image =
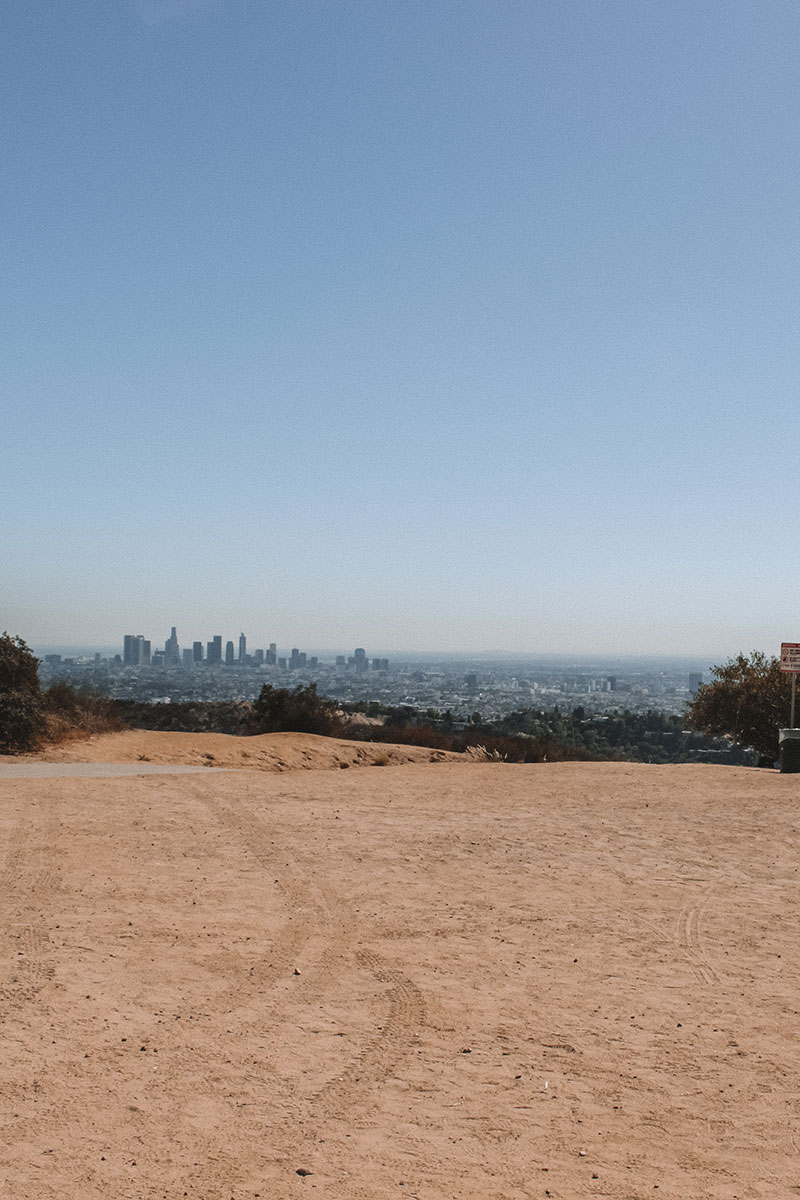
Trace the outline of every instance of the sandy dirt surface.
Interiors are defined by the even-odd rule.
[[[129,730],[119,733],[100,735],[84,740],[64,742],[36,755],[15,757],[9,761],[31,760],[53,762],[131,762],[174,764],[281,772],[300,769],[337,769],[370,765],[394,765],[413,762],[461,761],[462,755],[412,746],[357,742],[305,734],[285,733],[243,737],[212,733],[190,733]]]
[[[27,1199],[276,1200],[312,1195],[331,1200],[526,1200],[530,1198],[780,1198],[800,1194],[800,970],[797,777],[735,768],[565,764],[526,766],[439,763],[370,770],[217,773],[125,779],[7,780],[0,782],[0,1195]]]

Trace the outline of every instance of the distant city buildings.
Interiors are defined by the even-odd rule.
[[[149,641],[141,634],[125,634],[121,653],[105,656],[94,653],[72,658],[48,653],[39,668],[44,685],[63,679],[99,689],[116,698],[155,702],[254,700],[265,683],[275,686],[316,685],[321,694],[358,709],[373,704],[450,713],[455,724],[468,723],[477,710],[486,721],[523,709],[612,713],[624,710],[643,713],[653,709],[681,715],[703,679],[702,672],[684,662],[642,661],[637,664],[546,659],[478,656],[406,657],[390,662],[385,658],[369,657],[364,646],[349,654],[309,655],[296,646],[278,655],[276,643],[248,652],[245,639],[243,663],[236,655],[232,638],[227,654],[222,635],[187,643],[191,650],[180,650],[176,628],[162,646],[152,654]]]
[[[704,681],[702,672],[676,668],[632,670],[609,662],[585,667],[517,664],[461,659],[459,667],[447,656],[435,666],[426,661],[391,663],[386,657],[369,657],[365,646],[356,647],[351,653],[319,658],[295,646],[279,655],[276,641],[248,652],[248,638],[242,630],[237,641],[215,634],[206,642],[195,640],[181,650],[175,626],[161,648],[151,653],[151,642],[141,634],[125,634],[121,654],[112,659],[91,660],[94,672],[108,672],[111,689],[121,696],[203,700],[255,698],[265,682],[278,686],[317,684],[321,693],[355,705],[373,702],[452,712],[454,720],[468,720],[477,709],[485,719],[522,708],[580,707],[590,712],[643,711],[653,708],[680,713]],[[50,654],[42,666],[52,676],[74,664]]]
[[[191,649],[179,647],[177,628],[173,626],[162,650],[155,651],[151,656],[151,643],[141,635],[124,634],[121,664],[125,667],[143,667],[194,669],[219,667],[247,669],[261,669],[273,667],[280,671],[300,672],[320,669],[319,656],[311,656],[297,647],[291,649],[289,656],[279,658],[276,643],[271,641],[267,649],[257,649],[248,655],[246,634],[241,632],[238,639],[238,655],[232,640],[225,641],[224,652],[222,635],[214,635],[204,648],[202,640],[193,641]],[[335,660],[337,670],[362,675],[369,671],[389,673],[389,661],[386,657],[369,660],[365,649],[359,646],[350,657],[339,655]],[[48,666],[54,667],[60,664],[61,656],[48,656]]]

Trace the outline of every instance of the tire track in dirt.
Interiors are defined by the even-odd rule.
[[[223,828],[232,828],[249,856],[273,879],[287,915],[273,938],[268,955],[254,964],[246,980],[234,983],[221,995],[233,1001],[241,998],[243,986],[248,992],[262,992],[289,976],[299,961],[305,959],[307,946],[322,935],[325,939],[325,948],[320,955],[321,959],[331,959],[334,948],[345,943],[346,936],[340,907],[326,898],[322,890],[311,882],[310,873],[296,857],[292,867],[280,864],[268,843],[268,832],[255,815],[241,804],[226,804],[215,797],[204,798],[215,818]]]
[[[283,895],[290,914],[270,952],[270,964],[257,973],[258,985],[284,978],[307,948],[313,951],[303,967],[303,978],[297,981],[301,989],[324,993],[332,976],[343,973],[352,959],[356,937],[357,917],[340,896],[314,882],[313,863],[295,853],[293,865],[288,871],[284,866],[277,886]],[[416,985],[374,953],[359,949],[355,955],[357,963],[370,971],[378,982],[393,984],[389,999],[389,1015],[384,1021],[382,1035],[374,1044],[384,1046],[389,1038],[398,1037],[408,1023],[419,1024],[424,1016],[424,1003]],[[266,846],[268,832],[257,816],[243,805],[231,806],[212,799],[211,803],[219,822],[235,827],[249,854],[271,873],[276,867],[274,856]],[[363,1050],[353,1060],[353,1069],[362,1060]],[[331,1085],[340,1081],[338,1075]]]
[[[390,985],[383,1002],[389,1008],[378,1036],[368,1041],[341,1071],[320,1088],[310,1100],[310,1111],[304,1127],[308,1141],[317,1142],[319,1129],[332,1120],[360,1123],[377,1089],[396,1076],[399,1068],[412,1052],[426,1021],[426,1005],[423,992],[410,978],[375,951],[362,948],[356,954],[356,964],[369,972],[378,983]],[[492,1195],[500,1198],[508,1193],[497,1190],[497,1181],[518,1195],[526,1193],[530,1183],[529,1174],[522,1152],[525,1142],[518,1124],[498,1112],[489,1117],[475,1119],[489,1122],[478,1136],[458,1142],[460,1159],[479,1172],[490,1160],[495,1183]],[[402,1153],[384,1154],[381,1160],[383,1170],[405,1180],[409,1196],[437,1178],[443,1195],[452,1182],[451,1173],[432,1164],[430,1146],[422,1135],[414,1136],[405,1131],[402,1140]],[[371,1200],[375,1193],[368,1184],[363,1190],[353,1181],[348,1181],[348,1195],[355,1200]]]
[[[299,853],[293,846],[291,867],[270,847],[270,831],[244,800],[232,806],[210,797],[207,802],[220,825],[234,829],[248,854],[274,879],[280,870],[278,885],[289,914],[279,932],[267,959],[243,984],[249,995],[258,994],[260,1008],[274,1026],[280,1019],[280,1011],[302,997],[303,1003],[324,999],[335,990],[341,976],[359,969],[370,974],[377,983],[388,986],[378,1002],[385,1015],[379,1018],[378,1035],[368,1037],[323,1084],[303,1097],[295,1084],[286,1096],[291,1112],[269,1126],[270,1139],[279,1157],[310,1153],[317,1139],[317,1130],[328,1120],[366,1109],[376,1088],[391,1077],[412,1048],[425,1019],[425,999],[415,983],[377,952],[357,945],[364,931],[357,915],[339,895],[315,882],[315,865],[309,853]],[[263,996],[264,990],[286,978],[300,959],[304,966],[291,995]],[[263,1131],[257,1105],[243,1102],[240,1123],[252,1129],[254,1136]],[[226,997],[241,1002],[242,984],[235,984]]]
[[[417,986],[382,956],[358,945],[366,931],[360,918],[333,888],[316,882],[314,850],[292,844],[289,854],[269,824],[269,814],[259,814],[246,798],[229,801],[203,786],[194,793],[221,832],[230,835],[227,851],[263,871],[271,912],[259,954],[233,961],[226,987],[214,997],[213,1025],[229,1024],[242,1038],[212,1045],[182,1022],[172,1027],[175,1060],[191,1077],[199,1112],[173,1105],[158,1076],[143,1075],[139,1081],[140,1111],[129,1113],[130,1134],[146,1140],[154,1117],[174,1147],[191,1146],[198,1119],[205,1123],[203,1158],[187,1171],[185,1183],[222,1194],[229,1179],[236,1179],[242,1161],[252,1155],[269,1172],[278,1164],[288,1171],[317,1157],[318,1132],[334,1117],[367,1117],[378,1086],[391,1075],[410,1050],[425,1014],[425,1003]],[[355,971],[380,984],[373,1001],[376,1025],[355,1034],[349,1052],[339,1043],[333,1058],[319,1057],[310,1078],[294,1070],[277,1069],[273,1056],[281,1026],[300,1011],[335,999]],[[371,1200],[372,1192],[352,1180],[352,1200]],[[247,1044],[258,1038],[258,1070],[248,1064]],[[18,930],[32,950],[36,947],[36,931]],[[293,976],[299,961],[303,975]]]
[[[369,973],[376,982],[389,986],[380,1003],[386,1014],[381,1020],[377,1036],[370,1037],[325,1083],[310,1095],[295,1095],[290,1111],[268,1128],[275,1160],[285,1163],[303,1162],[322,1178],[330,1171],[329,1180],[346,1183],[349,1200],[373,1200],[375,1192],[370,1181],[363,1184],[328,1161],[328,1151],[322,1149],[324,1141],[331,1141],[330,1126],[332,1122],[349,1128],[368,1127],[375,1123],[370,1107],[376,1103],[376,1090],[397,1074],[400,1065],[410,1054],[425,1020],[426,1008],[423,994],[413,981],[374,951],[361,948],[355,954],[355,967]],[[403,1154],[383,1155],[381,1163],[382,1170],[394,1169],[398,1177],[407,1180],[410,1196],[416,1191],[412,1181],[419,1164],[427,1160],[429,1151],[422,1139],[403,1136]]]
[[[4,962],[0,962],[0,1017],[34,1000],[55,973],[54,956],[43,912],[60,884],[60,876],[52,861],[52,849],[55,827],[52,799],[43,798],[27,809],[27,823],[18,822],[10,832],[6,857],[0,873],[0,912],[6,932],[7,949]]]
[[[369,971],[377,982],[392,985],[386,996],[388,1014],[384,1019],[379,1036],[366,1043],[339,1075],[329,1080],[314,1096],[314,1102],[339,1111],[352,1106],[353,1102],[386,1080],[411,1047],[425,1019],[426,1006],[420,989],[405,975],[391,966],[380,956],[372,951],[361,949],[356,954],[357,963]]]
[[[20,873],[20,864],[23,858],[28,837],[27,830],[23,830],[21,822],[17,822],[9,835],[7,852],[0,870],[0,887],[4,894],[9,888],[13,888],[18,881]]]
[[[704,890],[699,898],[695,897],[687,902],[681,910],[675,923],[674,938],[675,943],[686,956],[699,982],[707,986],[714,986],[720,983],[720,978],[706,954],[702,932],[702,918],[710,897],[719,882],[715,881]]]
[[[271,886],[280,869],[280,881],[275,883],[282,912],[260,955],[230,961],[225,987],[215,993],[213,1007],[206,1002],[207,1016],[219,1032],[213,1041],[199,1036],[188,1022],[174,1023],[171,1033],[175,1054],[190,1074],[196,1101],[214,1115],[204,1132],[203,1159],[187,1172],[186,1183],[203,1189],[214,1179],[214,1193],[221,1195],[229,1185],[222,1180],[236,1178],[240,1160],[263,1141],[266,1131],[273,1140],[272,1112],[286,1086],[269,1055],[260,1047],[260,1073],[241,1073],[247,1057],[221,1035],[238,1028],[246,1039],[258,1013],[257,1027],[262,1026],[266,1040],[281,1023],[288,997],[281,994],[280,984],[292,977],[294,966],[311,941],[315,925],[329,925],[316,898],[304,894],[296,867],[290,874],[273,848],[269,831],[242,802],[229,803],[205,787],[191,789],[220,831],[233,834],[233,856],[256,863]],[[194,1116],[163,1101],[156,1078],[143,1085],[147,1112],[157,1111],[172,1145],[191,1144]],[[140,1115],[130,1121],[147,1138],[148,1121]],[[275,1157],[265,1152],[265,1160]]]
[[[54,975],[54,966],[50,949],[49,939],[42,929],[32,925],[22,925],[9,929],[9,941],[12,947],[12,961],[10,980],[0,986],[0,1003],[8,1006],[32,1000],[41,989]]]
[[[699,983],[708,986],[718,986],[721,978],[709,958],[705,948],[702,929],[702,919],[711,896],[721,881],[717,878],[699,894],[695,895],[683,905],[675,921],[671,932],[667,932],[661,925],[632,906],[623,908],[609,904],[609,910],[626,920],[648,928],[661,941],[680,951]],[[700,881],[677,878],[671,878],[658,881],[673,884]]]

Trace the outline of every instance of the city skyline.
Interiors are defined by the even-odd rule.
[[[568,660],[573,657],[576,661],[619,662],[628,660],[657,661],[682,661],[707,669],[741,653],[748,654],[754,650],[761,650],[770,655],[779,656],[780,644],[742,644],[728,648],[689,650],[656,649],[652,650],[559,648],[554,650],[536,649],[510,649],[494,647],[419,647],[378,643],[362,637],[361,641],[371,645],[370,656],[409,660],[436,658],[474,660]],[[30,638],[23,633],[24,640],[38,656],[55,653],[83,656],[99,652],[106,656],[123,655],[124,638],[81,638],[77,640]],[[341,636],[325,642],[312,634],[307,638],[300,637],[284,638],[279,634],[278,639],[247,635],[247,643],[254,648],[278,647],[276,652],[287,657],[293,647],[303,646],[307,655],[330,660],[343,653],[353,654]],[[199,640],[192,635],[180,643],[182,651],[200,641],[203,647],[203,659],[207,657],[209,637],[203,634]],[[227,642],[237,647],[239,635],[231,631],[220,636],[223,659]],[[165,639],[160,637],[146,639],[154,651],[162,648]]]
[[[180,643],[181,653],[193,646],[202,645],[204,662],[208,657],[212,640],[220,643],[216,650],[222,663],[239,660],[242,638],[246,647],[273,651],[274,655],[290,656],[293,648],[303,647],[309,656],[332,659],[344,652],[350,655],[356,641],[371,645],[370,656],[412,659],[418,658],[509,659],[566,659],[608,661],[623,661],[627,659],[685,661],[707,668],[756,649],[777,657],[782,642],[788,639],[783,628],[777,642],[731,643],[726,647],[672,648],[654,644],[650,648],[570,646],[553,649],[486,646],[466,646],[457,644],[417,646],[408,643],[386,644],[352,632],[347,650],[346,635],[321,640],[318,629],[305,636],[284,637],[281,631],[273,635],[252,635],[236,630],[234,624],[224,621],[217,624],[228,632],[213,636],[196,629]],[[100,638],[83,637],[76,640],[33,638],[23,632],[21,635],[36,653],[88,654],[100,651],[105,655],[124,654],[124,642],[129,637],[146,637],[142,634]],[[153,652],[164,652],[165,638],[160,634],[145,639]],[[175,630],[173,623],[166,627]]]
[[[167,668],[220,667],[277,667],[291,671],[318,667],[318,656],[295,647],[281,656],[276,641],[247,651],[247,638],[243,630],[239,635],[237,644],[219,634],[212,635],[209,641],[192,639],[190,644],[181,645],[177,633],[177,627],[173,625],[162,649],[142,634],[124,634],[122,641],[122,654],[116,653],[112,656],[114,661],[125,667],[162,667]],[[357,672],[388,671],[388,659],[380,656],[368,657],[363,647],[356,647],[351,655],[334,654],[336,666],[353,667]],[[61,657],[57,654],[46,656],[51,659]]]
[[[111,645],[97,642],[65,643],[29,643],[30,649],[43,660],[66,657],[84,661],[100,659],[125,665],[153,665],[153,654],[159,655],[158,665],[178,666],[189,665],[183,655],[191,655],[194,664],[239,666],[239,651],[244,647],[249,665],[267,666],[288,663],[293,658],[292,668],[309,665],[354,664],[356,655],[365,655],[368,662],[466,664],[470,671],[481,664],[497,666],[514,663],[559,663],[564,670],[572,660],[575,670],[610,670],[618,667],[635,669],[637,664],[646,664],[651,668],[661,661],[675,669],[679,663],[690,673],[710,669],[719,659],[707,654],[623,654],[542,652],[440,651],[388,650],[384,647],[359,648],[343,650],[342,643],[324,646],[295,639],[273,641],[249,637],[241,631],[237,639],[223,634],[180,640],[176,626],[171,626],[168,638],[147,638],[143,635],[126,634]],[[129,660],[128,644],[136,642],[147,648],[147,660],[140,659],[138,650],[134,659]],[[167,661],[166,648],[175,636],[180,654]],[[303,651],[291,641],[299,641],[306,646]],[[264,659],[255,660],[253,654],[264,654]]]
[[[716,660],[797,639],[794,564],[785,543],[796,491],[789,429],[800,378],[796,127],[800,7],[786,0],[708,5],[448,0],[415,5],[238,0],[124,0],[108,7],[32,3],[17,7],[2,47],[5,260],[2,625],[34,644],[116,643],[118,629],[169,628],[176,613],[189,629],[290,630],[294,644],[380,647],[380,651],[681,654]]]
[[[233,641],[216,634],[206,645],[206,658],[202,641],[181,649],[174,626],[162,649],[154,650],[143,636],[125,635],[123,654],[94,652],[78,655],[44,654],[40,668],[44,684],[64,680],[102,692],[120,700],[159,705],[188,702],[253,701],[264,687],[317,687],[321,694],[345,704],[386,706],[450,712],[455,719],[471,721],[478,707],[493,719],[526,707],[587,706],[593,712],[611,712],[620,707],[643,714],[653,709],[679,715],[703,678],[707,664],[685,659],[568,659],[555,656],[501,659],[452,656],[380,658],[357,646],[351,654],[330,653],[317,656],[295,649],[282,655],[276,643],[248,652],[246,636],[240,635],[240,658]]]

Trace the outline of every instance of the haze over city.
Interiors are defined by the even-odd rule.
[[[800,638],[790,537],[797,485],[789,432],[798,386],[798,153],[800,9],[787,2],[678,4],[437,0],[376,5],[339,0],[139,0],[59,6],[33,0],[9,14],[3,48],[5,219],[2,625],[35,645],[119,646],[121,632],[248,630],[264,644],[405,651],[693,655],[707,661]]]

